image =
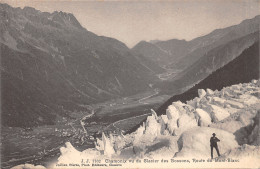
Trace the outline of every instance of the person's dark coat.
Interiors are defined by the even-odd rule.
[[[215,147],[217,147],[217,142],[221,141],[216,137],[211,137],[210,140],[210,146]]]

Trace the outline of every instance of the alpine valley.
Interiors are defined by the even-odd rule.
[[[259,30],[260,16],[244,20],[239,24],[224,28],[214,30],[208,34],[189,41],[176,39],[172,39],[165,41],[155,40],[147,42],[142,40],[132,48],[127,47],[123,42],[113,38],[97,35],[85,29],[73,14],[60,11],[51,13],[40,11],[31,7],[17,8],[1,3],[0,7],[1,81],[1,168],[61,168],[72,167],[65,164],[81,164],[81,159],[107,159],[126,160],[124,166],[131,167],[127,160],[140,159],[149,163],[155,163],[155,167],[159,167],[156,161],[162,157],[170,159],[174,162],[196,156],[196,158],[208,158],[210,150],[208,142],[212,133],[216,133],[220,140],[221,156],[214,160],[220,161],[227,159],[235,161],[239,158],[255,160],[260,158],[259,122],[260,102]]]

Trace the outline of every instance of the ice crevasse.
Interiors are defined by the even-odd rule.
[[[218,138],[220,139],[219,146],[220,151],[223,157],[240,157],[246,153],[248,156],[252,155],[260,159],[259,141],[260,142],[259,128],[260,108],[260,80],[254,80],[250,83],[238,84],[223,88],[221,91],[208,89],[199,89],[197,97],[184,103],[178,101],[171,104],[164,115],[158,116],[154,110],[151,110],[152,114],[147,119],[136,131],[130,134],[114,136],[102,134],[102,138],[97,140],[95,148],[87,149],[81,152],[76,150],[70,143],[66,143],[60,150],[61,154],[58,159],[58,163],[71,162],[80,163],[79,159],[89,159],[93,158],[97,159],[110,158],[122,159],[147,158],[154,159],[163,155],[164,158],[202,157],[210,158],[210,150],[209,141],[212,133],[216,133]],[[248,126],[252,130],[246,130]]]
[[[241,128],[250,125],[255,125],[257,128],[257,124],[253,124],[253,118],[257,115],[257,111],[254,105],[260,104],[260,93],[259,80],[255,80],[250,83],[239,84],[224,88],[220,91],[213,91],[209,89],[205,90],[201,89],[198,92],[199,96],[185,103],[179,102],[181,101],[173,102],[168,108],[165,115],[157,116],[156,112],[152,110],[152,115],[147,117],[147,121],[134,132],[127,135],[111,136],[107,136],[103,134],[102,139],[97,141],[97,145],[95,149],[88,149],[82,152],[78,152],[80,156],[85,156],[89,158],[103,158],[104,156],[112,158],[141,158],[147,157],[151,158],[155,158],[163,152],[164,157],[172,158],[194,156],[209,157],[210,150],[209,141],[212,133],[216,133],[218,138],[220,139],[219,148],[223,154],[236,149],[240,146],[234,133],[238,131]],[[71,147],[70,143],[64,150],[58,161],[64,161],[66,156],[69,156]],[[235,127],[235,132],[227,125],[235,121],[240,122]],[[245,119],[243,114],[248,111],[252,114]],[[254,137],[249,135],[248,135],[248,141]],[[256,129],[252,131],[257,134]],[[247,123],[244,121],[251,121]],[[255,139],[259,138],[257,135]]]

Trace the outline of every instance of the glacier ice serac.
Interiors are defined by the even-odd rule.
[[[210,152],[209,139],[214,132],[220,140],[219,147],[221,154],[220,158],[239,158],[254,157],[259,159],[260,155],[259,125],[260,109],[260,80],[252,80],[251,83],[238,84],[223,88],[221,91],[207,89],[205,90],[201,89],[197,92],[199,96],[185,103],[178,101],[171,104],[166,111],[165,115],[158,116],[153,109],[151,116],[148,116],[146,121],[133,133],[125,135],[119,135],[115,136],[102,134],[102,139],[97,139],[95,148],[87,149],[81,152],[77,150],[68,142],[60,150],[61,154],[58,159],[58,163],[81,163],[81,159],[160,159],[161,157],[170,159],[189,158],[210,158]],[[246,129],[249,125],[250,130]],[[57,167],[54,163],[53,167]]]

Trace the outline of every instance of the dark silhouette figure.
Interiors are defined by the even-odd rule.
[[[220,155],[217,143],[217,142],[221,141],[216,137],[215,138],[216,134],[215,133],[211,134],[213,135],[210,139],[211,154],[211,158],[213,158],[213,148],[215,148],[217,152],[218,156],[220,156]]]
[[[95,131],[93,136],[95,141],[97,140],[97,131],[96,133]]]

